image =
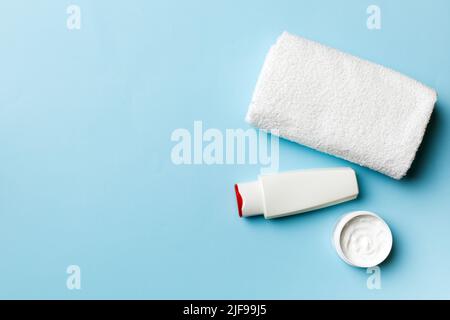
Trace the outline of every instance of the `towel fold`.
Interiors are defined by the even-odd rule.
[[[277,130],[280,136],[318,150],[370,168],[400,180],[405,175],[412,163],[423,136],[437,97],[434,90],[418,82],[395,71],[309,40],[289,34],[285,32],[278,39],[275,45],[270,49],[258,80],[246,118],[251,125],[266,130]]]

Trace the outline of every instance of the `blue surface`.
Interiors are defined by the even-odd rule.
[[[373,1],[109,1],[73,0],[82,10],[82,30],[66,29],[68,1],[15,1],[0,3],[0,298],[369,298],[450,298],[450,149],[449,140],[450,102],[450,3],[446,1],[377,1],[382,13],[382,30],[368,30],[366,9]],[[350,165],[358,174],[361,196],[354,201],[316,212],[277,220],[238,219],[233,183],[254,179],[260,171],[259,165],[173,165],[170,154],[174,144],[169,137],[177,127],[192,130],[195,119],[203,121],[204,128],[248,128],[244,118],[256,80],[269,47],[284,29],[395,69],[436,88],[439,100],[422,146],[408,178],[400,181],[286,141],[280,141],[280,170]],[[392,227],[395,245],[391,258],[381,266],[382,290],[368,290],[366,270],[347,266],[337,256],[330,242],[333,226],[340,215],[359,208],[379,213]],[[73,264],[81,266],[81,290],[66,289],[66,267]]]

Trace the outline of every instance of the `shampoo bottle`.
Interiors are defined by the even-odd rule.
[[[244,217],[259,215],[263,214],[266,219],[276,218],[305,212],[322,208],[355,199],[359,192],[355,172],[350,168],[330,168],[326,169],[314,169],[273,174],[261,175],[257,181],[235,184],[235,191],[238,204],[239,216]]]

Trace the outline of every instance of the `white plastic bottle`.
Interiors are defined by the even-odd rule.
[[[235,190],[238,204],[239,214],[241,217],[245,217],[263,214],[266,219],[276,218],[305,212],[333,205],[355,199],[358,195],[359,191],[355,173],[353,169],[349,168],[328,168],[326,169],[314,169],[281,173],[264,175],[259,176],[257,181],[245,183],[239,183],[235,185]]]

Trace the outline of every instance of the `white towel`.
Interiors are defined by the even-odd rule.
[[[434,90],[414,80],[388,68],[369,62],[309,40],[284,32],[268,53],[256,86],[246,119],[252,125],[267,131],[278,130],[280,136],[307,146],[373,169],[400,180],[408,172],[422,139],[437,97]]]

